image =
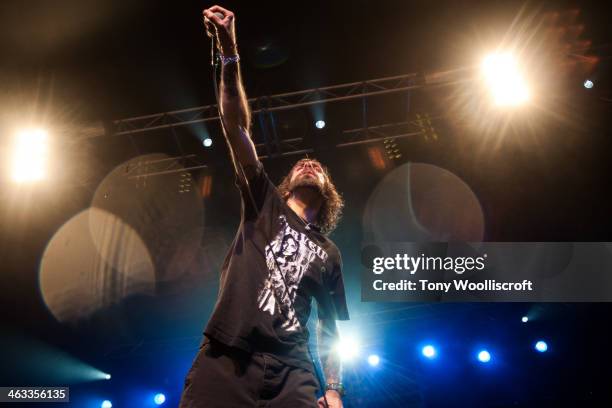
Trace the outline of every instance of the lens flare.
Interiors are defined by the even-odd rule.
[[[509,53],[496,53],[488,56],[483,60],[482,69],[486,84],[491,92],[496,104],[502,106],[514,106],[519,105],[527,101],[530,95],[525,81],[517,65],[515,58]]]
[[[336,344],[335,350],[340,356],[343,361],[350,361],[359,354],[359,345],[355,338],[348,337],[344,337]]]
[[[18,183],[38,181],[44,178],[48,151],[48,136],[47,132],[41,129],[30,129],[17,133],[15,141],[15,145],[12,160],[12,180]]]
[[[380,357],[378,355],[374,354],[373,354],[368,357],[368,363],[372,366],[374,367],[379,365],[380,361]]]

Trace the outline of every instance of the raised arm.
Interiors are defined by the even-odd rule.
[[[317,339],[319,354],[325,378],[325,381],[328,386],[341,384],[341,362],[338,353],[334,351],[334,347],[339,338],[335,319],[319,319],[317,327]],[[326,390],[325,395],[330,408],[342,408],[341,396],[339,392],[334,390]],[[319,407],[324,407],[324,398],[318,400]]]
[[[241,78],[240,65],[236,58],[229,58],[238,56],[235,29],[235,18],[234,13],[216,5],[208,9],[203,10],[206,25],[208,30],[216,34],[217,46],[225,61],[221,63],[222,67],[220,91],[220,103],[226,129],[226,137],[234,152],[237,160],[244,167],[256,164],[258,159],[255,148],[250,136],[250,111]]]

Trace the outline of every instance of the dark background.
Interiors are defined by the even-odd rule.
[[[471,66],[500,43],[527,50],[536,80],[534,105],[515,113],[475,109],[466,95],[472,86],[425,87],[406,94],[378,98],[369,102],[368,124],[381,124],[410,119],[419,111],[436,117],[437,142],[418,137],[400,139],[401,160],[387,161],[383,170],[372,167],[366,146],[318,151],[347,202],[343,223],[332,235],[343,254],[352,322],[343,329],[360,332],[364,349],[380,353],[384,361],[376,371],[359,362],[347,367],[348,406],[560,406],[600,406],[610,400],[609,304],[368,304],[360,302],[359,273],[366,206],[371,193],[390,171],[407,163],[425,163],[446,170],[464,182],[478,200],[484,222],[483,239],[490,241],[610,241],[608,156],[610,149],[610,29],[607,8],[600,2],[430,1],[336,2],[231,2],[222,5],[235,12],[245,86],[250,98],[415,72],[424,73]],[[237,227],[240,206],[227,156],[217,123],[150,132],[131,137],[112,135],[112,120],[215,103],[208,40],[201,26],[201,2],[65,1],[4,1],[1,6],[0,102],[2,163],[8,163],[13,128],[38,123],[52,130],[55,177],[30,187],[15,187],[5,176],[1,185],[1,235],[2,385],[61,384],[56,369],[72,367],[67,355],[113,375],[112,381],[70,383],[74,406],[93,407],[106,397],[116,406],[143,406],[137,399],[157,389],[166,393],[170,407],[177,404],[183,379],[197,349],[202,329],[214,304],[220,263]],[[56,233],[78,213],[100,203],[102,181],[125,161],[152,153],[194,153],[207,168],[191,171],[195,195],[207,175],[212,179],[211,195],[198,198],[197,218],[180,218],[185,199],[177,193],[178,175],[153,178],[146,193],[114,176],[108,183],[122,194],[110,196],[106,209],[127,208],[136,196],[144,215],[131,217],[116,213],[142,236],[154,262],[155,284],[152,293],[108,299],[89,316],[61,323],[50,310],[39,287],[43,254]],[[362,124],[360,101],[326,106],[327,131],[316,133],[310,108],[279,113],[276,118],[282,137],[297,135],[313,140],[337,137],[341,129]],[[268,175],[278,183],[297,157],[278,157],[264,160]],[[432,365],[419,359],[419,348],[426,340],[440,343],[441,357]],[[494,350],[494,363],[484,368],[473,361],[474,350],[485,343]],[[547,338],[551,352],[537,356],[531,345],[538,338]],[[402,199],[389,204],[389,214],[399,214],[406,209]],[[427,197],[413,188],[412,201],[427,207]],[[200,138],[207,132],[214,140],[212,149],[203,149]],[[91,137],[78,130],[93,125],[102,130]],[[585,78],[593,78],[596,87],[587,91],[582,85]],[[519,321],[524,313],[536,317],[526,326]],[[446,226],[425,226],[442,234]],[[67,251],[65,257],[87,257]],[[254,139],[262,140],[255,124]]]

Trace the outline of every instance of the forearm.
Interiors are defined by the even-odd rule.
[[[326,384],[335,383],[342,383],[342,367],[340,358],[338,353],[334,352],[333,348],[338,339],[338,334],[335,322],[327,324],[323,322],[319,321],[317,328],[317,333],[319,352],[322,367],[325,377]]]
[[[225,64],[222,68],[221,78],[220,97],[221,108],[227,128],[229,133],[228,137],[232,138],[240,134],[239,129],[242,128],[248,133],[250,129],[250,111],[242,81],[239,62]]]

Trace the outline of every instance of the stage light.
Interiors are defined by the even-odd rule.
[[[521,320],[523,323],[527,323],[529,320],[528,316],[523,316]]]
[[[315,122],[315,126],[319,129],[323,129],[324,128],[326,124],[324,120],[318,120]]]
[[[48,147],[47,142],[48,135],[43,129],[29,129],[18,133],[16,137],[12,163],[12,175],[14,181],[20,183],[41,180],[44,176],[45,165]]]
[[[105,378],[106,380],[110,380],[111,379],[111,375],[109,374],[105,374]]]
[[[348,337],[342,337],[336,346],[335,350],[340,356],[341,360],[348,361],[352,359],[359,354],[359,346],[357,342],[354,338]]]
[[[166,398],[164,394],[163,393],[159,393],[155,395],[154,400],[155,404],[158,405],[162,405],[166,400]]]
[[[529,93],[525,82],[517,66],[516,61],[512,55],[508,53],[496,53],[488,56],[483,60],[482,69],[488,87],[493,95],[496,104],[501,105],[519,105],[529,99]]]
[[[106,400],[102,402],[101,407],[102,408],[112,408],[112,403],[108,400]]]
[[[478,354],[478,360],[483,363],[487,363],[491,360],[491,356],[489,352],[486,350],[481,350]]]
[[[210,137],[206,137],[203,141],[203,145],[206,147],[208,147],[212,146],[212,142],[213,143],[211,138]]]
[[[431,345],[427,345],[422,348],[422,354],[427,358],[432,359],[436,357],[436,349]]]
[[[548,348],[547,344],[545,341],[539,340],[535,345],[535,349],[540,352],[546,352]]]
[[[368,357],[368,363],[372,366],[378,366],[380,362],[380,358],[378,355],[374,354],[373,354]]]
[[[593,88],[594,84],[591,80],[588,79],[584,81],[584,87],[588,89],[589,89]]]

